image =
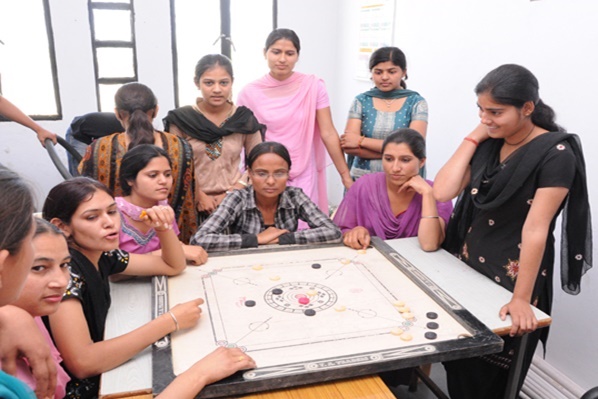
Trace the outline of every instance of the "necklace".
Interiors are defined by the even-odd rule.
[[[524,138],[519,141],[515,143],[509,143],[505,138],[504,143],[510,146],[516,146],[520,144],[526,140],[532,133],[535,129],[535,125],[533,125],[531,130],[529,132]]]
[[[390,100],[382,99],[382,100],[386,105],[387,109],[391,109],[390,108],[392,104],[396,99],[397,98],[394,98]]]

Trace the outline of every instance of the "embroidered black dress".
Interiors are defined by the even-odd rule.
[[[476,270],[512,292],[518,275],[523,226],[531,207],[536,190],[547,187],[562,187],[571,189],[568,200],[576,203],[585,196],[579,188],[579,176],[583,175],[583,185],[585,189],[585,171],[579,172],[579,157],[583,161],[580,150],[575,143],[570,141],[572,136],[561,133],[545,133],[520,148],[501,163],[498,156],[504,140],[488,140],[481,145],[471,161],[471,182],[459,199],[448,228],[445,248]],[[504,337],[505,343],[503,353],[445,363],[450,395],[456,398],[499,398],[503,396],[514,348],[518,340]],[[556,218],[565,205],[565,200],[551,222],[544,253],[532,296],[532,304],[547,313],[551,311],[554,256],[554,231]],[[522,384],[539,339],[546,340],[548,329],[541,329],[531,334],[520,384]],[[571,270],[575,272],[583,263],[583,255],[577,254],[579,265],[571,265]],[[584,199],[587,205],[587,191]],[[578,227],[584,229],[584,223]]]

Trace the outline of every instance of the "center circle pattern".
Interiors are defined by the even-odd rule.
[[[325,310],[333,306],[337,300],[337,294],[332,289],[321,284],[306,282],[288,282],[276,285],[267,290],[264,296],[265,302],[271,307],[282,312],[291,313],[303,314],[306,309],[312,309],[317,312]],[[309,303],[303,304],[298,300],[301,298],[309,298]],[[273,294],[274,289],[282,290],[282,294]]]

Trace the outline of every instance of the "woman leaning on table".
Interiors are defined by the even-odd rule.
[[[282,144],[274,142],[264,142],[255,146],[246,158],[246,165],[253,184],[241,190],[236,190],[228,194],[220,205],[200,227],[190,243],[200,245],[208,251],[224,251],[233,249],[248,248],[269,244],[309,244],[339,242],[342,234],[339,229],[300,188],[287,185],[292,164],[289,152]],[[299,221],[303,222],[310,228],[298,230]]]
[[[453,208],[451,201],[441,202],[435,200],[431,181],[424,180],[418,173],[426,162],[425,141],[419,132],[409,128],[402,128],[391,133],[384,141],[382,147],[382,165],[384,172],[372,173],[364,176],[356,181],[352,188],[347,192],[336,213],[333,220],[342,230],[344,244],[355,249],[365,248],[369,245],[371,236],[377,236],[385,240],[417,236],[422,249],[426,251],[436,251],[445,239],[445,229]]]
[[[563,210],[561,270],[563,290],[572,294],[579,293],[581,275],[590,268],[592,262],[591,221],[587,193],[585,166],[579,138],[575,135],[566,133],[554,122],[555,114],[540,98],[538,81],[530,71],[518,65],[502,65],[486,75],[475,88],[481,124],[468,135],[436,176],[434,192],[437,199],[446,201],[460,195],[448,227],[445,248],[482,274],[514,293],[511,300],[498,311],[502,320],[509,314],[512,320],[512,328],[501,353],[445,363],[450,397],[461,398],[503,398],[513,354],[522,334],[530,334],[518,387],[522,385],[539,339],[546,340],[548,329],[537,330],[537,321],[532,311],[531,304],[550,314],[552,298],[552,280],[554,264],[554,229],[557,216]]]
[[[382,158],[382,145],[385,139],[390,133],[399,128],[410,128],[419,132],[425,140],[428,123],[428,106],[426,100],[416,92],[406,89],[407,67],[405,54],[397,47],[381,47],[370,56],[369,66],[375,87],[355,97],[351,106],[345,132],[341,137],[341,144],[343,151],[349,155],[348,160],[351,176],[355,180],[366,174],[383,171]],[[423,178],[425,175],[423,165],[420,173]]]
[[[96,398],[99,392],[100,374],[119,366],[156,341],[173,332],[194,327],[199,322],[203,300],[199,298],[173,306],[169,311],[130,332],[108,339],[104,339],[105,322],[111,305],[109,277],[114,275],[143,276],[163,275],[172,276],[180,274],[186,268],[185,255],[173,229],[174,211],[168,206],[154,206],[145,210],[144,222],[155,229],[160,241],[161,255],[131,254],[119,248],[120,216],[113,196],[108,188],[99,182],[86,177],[78,177],[60,183],[50,191],[43,207],[43,217],[61,229],[68,238],[71,257],[70,266],[71,279],[57,311],[49,316],[48,325],[55,343],[62,356],[65,369],[72,378],[67,385],[67,398]],[[255,363],[238,349],[221,348],[197,363],[189,370],[203,370],[206,374],[184,379],[189,384],[188,389],[202,388],[199,383],[215,382],[214,376],[229,374],[243,367],[250,367]],[[206,359],[229,360],[221,364],[214,364]]]

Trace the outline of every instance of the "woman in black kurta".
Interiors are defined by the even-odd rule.
[[[97,398],[99,386],[99,375],[127,361],[146,347],[169,333],[195,326],[200,318],[202,299],[197,299],[173,306],[169,311],[130,332],[104,341],[104,327],[111,302],[110,295],[109,276],[116,274],[145,276],[152,275],[176,275],[183,271],[186,265],[183,250],[172,228],[175,216],[172,207],[157,205],[143,210],[144,215],[140,217],[147,225],[153,227],[159,237],[162,251],[160,256],[145,254],[130,254],[119,249],[120,216],[113,196],[106,186],[89,178],[79,177],[59,183],[49,193],[43,208],[43,216],[62,230],[68,238],[72,256],[71,269],[71,281],[57,312],[48,317],[52,337],[64,360],[65,368],[72,378],[67,387],[66,398]],[[205,385],[227,376],[241,369],[255,367],[253,360],[237,348],[218,348],[178,376],[164,391],[166,397],[194,397]]]
[[[110,303],[109,276],[118,273],[132,275],[179,274],[185,267],[185,260],[181,245],[171,227],[175,212],[168,206],[158,206],[146,209],[148,224],[156,225],[162,246],[162,256],[129,254],[118,249],[120,225],[120,218],[114,199],[108,189],[99,182],[82,176],[60,183],[50,191],[43,207],[43,216],[61,229],[68,237],[72,257],[71,268],[71,280],[57,312],[49,316],[49,330],[64,361],[65,369],[72,378],[67,385],[67,398],[90,398],[97,397],[99,386],[99,374],[119,365],[161,337],[180,328],[186,328],[195,324],[199,317],[198,301],[182,305],[171,310],[173,317],[167,314],[161,320],[155,319],[140,328],[122,336],[104,342],[104,327]]]
[[[539,339],[546,338],[547,329],[537,330],[537,322],[531,310],[530,303],[549,313],[552,299],[552,279],[554,259],[554,226],[559,212],[564,209],[562,272],[564,290],[578,294],[581,275],[591,266],[591,231],[583,155],[577,136],[560,132],[561,128],[553,122],[554,112],[539,99],[537,79],[526,69],[516,65],[503,65],[488,74],[476,87],[481,123],[464,141],[453,156],[437,175],[434,188],[438,200],[446,200],[462,192],[448,227],[445,248],[481,273],[513,292],[512,300],[500,310],[501,317],[511,316],[513,323],[510,337],[506,337],[503,353],[445,363],[450,396],[457,398],[503,398],[512,356],[520,335],[530,333],[522,374],[519,383],[521,387]]]

